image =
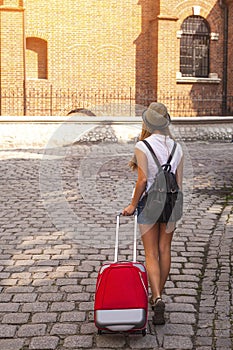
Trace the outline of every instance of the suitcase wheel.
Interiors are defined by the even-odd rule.
[[[142,333],[143,337],[146,336],[147,332],[147,329],[146,328],[142,330]]]
[[[102,330],[98,329],[98,335],[102,335]]]

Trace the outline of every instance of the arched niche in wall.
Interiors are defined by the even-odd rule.
[[[36,79],[46,79],[48,78],[47,59],[47,41],[43,39],[35,37],[29,37],[27,38],[26,39],[26,68],[27,78]]]

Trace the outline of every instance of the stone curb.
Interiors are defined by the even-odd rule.
[[[0,122],[1,126],[0,132],[1,148],[3,149],[43,147],[41,148],[61,147],[75,143],[92,142],[113,142],[126,143],[135,142],[140,134],[141,126],[141,118],[125,118],[123,123],[119,118],[116,123],[116,118],[106,119],[107,118],[89,119],[82,119],[77,122],[77,118],[64,122],[60,121],[40,122],[25,122],[21,120],[16,123],[11,121]],[[192,123],[189,117],[190,122],[178,120],[173,123],[170,128],[172,133],[177,140],[190,141],[216,141],[231,142],[233,138],[233,118],[224,124],[221,124],[212,118],[207,124],[196,124]]]

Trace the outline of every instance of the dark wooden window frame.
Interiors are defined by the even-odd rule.
[[[207,21],[203,17],[199,16],[190,16],[185,19],[181,27],[182,32],[180,44],[180,71],[183,77],[200,77],[204,78],[209,76],[209,57],[210,35],[210,29]]]

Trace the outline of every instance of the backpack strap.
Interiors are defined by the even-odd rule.
[[[161,165],[154,151],[151,146],[148,142],[149,141],[143,140],[142,141],[147,147],[150,151],[153,157],[155,162],[159,169],[163,168],[164,166],[165,170],[170,169],[170,167],[169,166],[176,149],[177,144],[174,140],[174,144],[170,155],[166,163],[167,164],[165,164],[161,166]]]
[[[170,164],[171,161],[176,149],[177,144],[174,140],[174,144],[170,155],[167,161],[167,164]]]
[[[161,165],[154,151],[148,141],[144,140],[141,141],[147,146],[147,147],[151,153],[156,164],[159,169],[161,169]]]

